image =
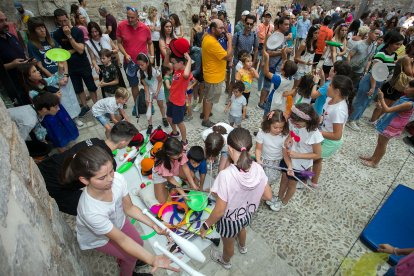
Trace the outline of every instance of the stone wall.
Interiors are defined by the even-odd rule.
[[[0,99],[0,147],[1,151],[0,158],[0,260],[0,275],[91,275],[90,268],[82,256],[75,236],[62,217],[54,200],[48,196],[44,181],[36,165],[30,157],[24,142],[20,137],[16,125],[10,119],[3,103]]]

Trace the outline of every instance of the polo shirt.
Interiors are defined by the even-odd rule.
[[[222,47],[218,41],[214,36],[208,34],[203,38],[202,45],[202,64],[204,80],[209,83],[213,84],[217,84],[225,80],[226,70],[226,65],[227,61],[224,59],[227,55],[227,53]]]
[[[127,20],[124,20],[119,23],[116,33],[117,37],[121,38],[123,42],[122,43],[125,50],[128,55],[131,56],[132,60],[135,61],[139,53],[143,53],[148,54],[148,50],[147,43],[151,41],[151,32],[149,28],[143,23],[139,21],[137,26],[135,29],[129,25]]]
[[[86,54],[86,45],[84,52],[81,54],[75,51],[71,56],[67,62],[68,64],[68,68],[69,74],[76,72],[84,71],[86,69],[90,69],[90,64]],[[59,28],[53,33],[53,37],[56,41],[63,49],[68,50],[72,50],[74,49],[71,44],[69,40],[61,28]],[[71,35],[76,42],[79,43],[85,44],[84,39],[84,34],[80,29],[76,27],[71,27]]]

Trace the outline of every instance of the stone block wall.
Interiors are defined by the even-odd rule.
[[[75,236],[62,217],[54,200],[48,195],[43,178],[36,165],[30,157],[24,142],[20,137],[16,126],[10,119],[4,104],[0,99],[0,147],[1,151],[0,160],[0,275],[91,275],[91,271],[81,253]]]

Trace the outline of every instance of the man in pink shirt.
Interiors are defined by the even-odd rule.
[[[154,49],[151,37],[151,31],[144,23],[140,22],[137,10],[131,7],[127,7],[127,19],[120,22],[117,29],[117,38],[119,49],[124,56],[124,67],[126,71],[128,63],[132,62],[136,63],[136,59],[139,53],[149,54],[150,61],[153,65],[154,59]],[[126,74],[129,83],[131,87],[132,94],[135,102],[138,95],[138,88],[139,80],[137,74],[131,75]]]

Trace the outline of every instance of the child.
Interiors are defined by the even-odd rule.
[[[110,118],[114,124],[123,119],[128,120],[127,115],[123,109],[123,105],[127,102],[129,97],[129,93],[126,88],[120,87],[115,92],[114,97],[110,97],[102,99],[98,101],[93,105],[92,109],[92,113],[95,118],[105,127],[105,133],[107,138],[109,138],[111,129],[110,121],[107,119]]]
[[[170,136],[174,137],[178,137],[180,134],[177,130],[177,125],[180,130],[181,134],[181,140],[182,144],[186,147],[188,144],[186,133],[186,128],[184,122],[184,116],[186,109],[186,92],[187,88],[192,76],[191,69],[191,63],[192,61],[188,53],[184,53],[182,57],[178,57],[171,53],[171,55],[167,55],[164,60],[164,64],[165,64],[174,70],[174,74],[172,79],[172,83],[170,89],[170,94],[169,101],[167,104],[167,117],[168,121],[172,128],[172,133],[171,131]]]
[[[263,165],[269,183],[276,181],[280,175],[279,171],[273,167],[278,166],[283,157],[283,144],[289,132],[288,125],[282,111],[278,110],[270,112],[265,118],[262,123],[261,128],[258,133],[256,139],[256,151],[255,149],[256,161],[258,164]],[[272,197],[272,201],[265,201],[270,206],[276,202],[276,197]]]
[[[207,165],[203,148],[199,146],[194,146],[192,147],[191,147],[187,154],[188,161],[187,164],[190,170],[193,179],[195,183],[199,186],[201,190],[203,190],[204,182],[206,177],[207,169]],[[195,174],[198,172],[199,174],[199,181]]]
[[[226,168],[231,164],[228,158],[227,139],[228,135],[234,128],[228,124],[220,122],[214,125],[214,126],[203,131],[202,136],[203,142],[204,140],[206,159],[208,160],[212,160],[219,157],[219,165],[218,172]]]
[[[121,174],[114,172],[112,162],[112,157],[103,149],[97,146],[92,146],[81,150],[77,153],[66,158],[62,174],[62,182],[70,188],[70,184],[78,180],[86,187],[80,197],[77,211],[76,226],[78,242],[82,250],[95,249],[103,253],[116,257],[119,265],[121,275],[132,275],[138,259],[151,265],[155,269],[159,267],[179,271],[170,266],[170,261],[164,256],[154,256],[144,248],[139,234],[126,216],[131,217],[151,227],[159,234],[163,233],[159,227],[143,214],[141,210],[132,204],[125,179]]]
[[[273,84],[273,89],[269,94],[267,98],[266,102],[264,106],[264,115],[268,114],[272,110],[278,109],[284,112],[286,111],[286,102],[284,93],[291,90],[294,84],[292,77],[296,73],[297,69],[296,63],[291,60],[287,60],[287,49],[286,47],[282,49],[282,58],[281,73],[280,75],[276,73],[274,74],[269,71],[269,54],[264,50],[263,56],[264,66],[263,68],[265,76],[270,79]]]
[[[378,91],[378,99],[385,114],[376,122],[376,130],[379,132],[377,144],[373,155],[369,157],[360,156],[362,164],[369,167],[376,168],[384,155],[385,155],[388,142],[391,138],[398,137],[404,130],[414,110],[413,106],[414,98],[414,80],[409,82],[409,86],[404,90],[405,96],[400,97],[391,107],[388,107],[384,100],[384,95],[382,91]]]
[[[312,99],[311,96],[312,89],[313,83],[313,75],[307,74],[303,76],[302,76],[299,82],[295,92],[293,103],[296,104],[302,103],[306,103],[310,104]]]
[[[147,106],[152,108],[152,100],[156,99],[159,108],[162,116],[162,120],[164,127],[168,127],[168,122],[166,117],[164,104],[165,98],[162,77],[159,71],[152,67],[152,66],[147,55],[143,53],[139,53],[137,57],[137,63],[140,69],[140,73],[141,83],[143,84],[144,88]],[[152,121],[152,115],[148,120],[147,135],[151,134],[153,128]]]
[[[311,105],[303,103],[292,106],[291,115],[289,122],[289,127],[291,134],[289,134],[287,142],[288,148],[283,147],[283,153],[284,159],[280,162],[280,167],[289,169],[287,171],[283,171],[278,194],[276,201],[270,208],[275,211],[280,211],[280,209],[285,207],[296,191],[297,180],[292,176],[295,176],[304,181],[304,177],[294,173],[294,170],[307,170],[311,168],[313,164],[313,160],[321,158],[321,142],[323,141],[323,137],[318,129],[319,122],[319,118]],[[295,137],[293,137],[292,131]]]
[[[213,249],[211,251],[211,258],[226,269],[230,269],[231,265],[230,261],[234,251],[234,242],[236,239],[240,254],[247,254],[246,241],[246,227],[250,224],[252,216],[259,206],[261,199],[270,200],[272,196],[270,187],[267,183],[267,178],[261,166],[252,160],[249,153],[252,146],[252,137],[247,129],[239,128],[235,128],[228,136],[227,142],[229,155],[233,162],[229,167],[219,173],[215,181],[211,190],[217,195],[216,204],[212,212],[199,231],[203,238],[210,227],[216,224],[216,229],[223,241],[223,254]]]
[[[194,77],[192,77],[188,85],[186,93],[186,114],[184,118],[184,121],[189,121],[193,119],[192,114],[192,104],[193,90],[195,86],[196,86],[198,82],[197,81]]]
[[[102,49],[100,52],[100,58],[103,65],[103,66],[100,67],[102,78],[102,79],[99,84],[99,87],[101,87],[102,97],[105,98],[107,93],[111,95],[112,96],[115,92],[117,88],[119,83],[118,72],[116,67],[112,62],[111,60],[112,56],[112,51],[111,51],[107,49]]]
[[[167,201],[168,195],[168,191],[166,185],[167,183],[175,186],[180,187],[179,183],[175,180],[174,176],[178,176],[187,180],[192,188],[198,190],[198,188],[193,179],[189,168],[187,164],[188,160],[187,156],[183,152],[183,146],[178,139],[171,137],[164,142],[162,149],[156,152],[155,157],[155,166],[153,169],[153,177],[155,196],[159,203],[163,204]],[[176,189],[180,194],[185,195],[182,189]]]
[[[322,122],[320,129],[321,133],[324,138],[322,145],[322,154],[320,159],[315,159],[314,164],[313,171],[315,174],[312,180],[312,185],[315,189],[317,186],[322,167],[322,159],[329,158],[336,152],[337,152],[343,143],[342,137],[344,125],[346,124],[348,117],[348,107],[346,99],[353,88],[353,82],[348,76],[337,75],[333,77],[328,88],[328,97],[323,109]]]
[[[241,81],[237,81],[232,85],[233,93],[233,94],[224,111],[226,113],[230,110],[228,119],[230,124],[233,128],[234,124],[236,127],[240,127],[242,122],[246,117],[247,101],[245,97],[243,92],[245,87],[243,82]]]
[[[60,104],[61,91],[59,90],[56,94],[58,98],[58,105],[57,112],[52,116],[46,115],[41,119],[41,124],[46,131],[49,139],[56,148],[61,152],[65,151],[70,141],[76,140],[79,135],[78,129],[63,105]],[[58,65],[59,69],[55,74],[47,78],[43,78],[41,74],[37,69],[35,65],[29,63],[20,65],[19,68],[23,80],[23,85],[25,92],[30,98],[32,102],[34,102],[34,98],[44,93],[49,92],[55,91],[59,86],[60,81],[65,78],[63,74],[64,66],[61,62]]]
[[[236,80],[241,81],[244,83],[245,88],[242,94],[246,99],[248,105],[248,103],[253,80],[259,78],[258,72],[256,70],[253,66],[252,58],[250,54],[245,54],[241,57],[242,65],[243,63],[243,68],[239,70],[236,74]]]
[[[168,104],[170,94],[170,90],[172,81],[172,72],[173,72],[171,68],[166,66],[162,66],[163,83],[164,89],[165,99]]]

